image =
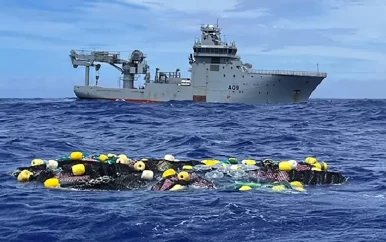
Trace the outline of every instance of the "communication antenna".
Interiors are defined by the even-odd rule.
[[[219,18],[217,18],[217,29],[219,26]]]

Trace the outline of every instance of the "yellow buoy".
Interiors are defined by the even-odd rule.
[[[291,187],[295,190],[303,192],[304,190],[305,192],[305,190],[302,183],[298,181],[292,181],[294,182],[290,182]]]
[[[99,156],[99,160],[102,162],[104,162],[110,158],[106,155],[104,154],[102,154]]]
[[[17,180],[20,182],[26,182],[30,180],[30,178],[33,174],[33,173],[27,170],[22,170],[17,177]]]
[[[183,171],[178,174],[178,179],[182,181],[189,181],[190,177],[189,173],[185,171]]]
[[[303,187],[303,184],[301,182],[297,181],[294,181],[290,182],[291,187],[292,186]]]
[[[245,191],[252,190],[252,188],[250,186],[244,185],[240,187],[239,190],[240,191]]]
[[[247,165],[256,165],[256,161],[252,159],[245,159],[247,160],[242,160],[242,164]]]
[[[84,164],[77,164],[72,166],[72,171],[73,175],[78,176],[84,175],[85,173],[85,168]]]
[[[184,165],[182,168],[182,170],[191,170],[194,168],[190,165]]]
[[[70,155],[70,159],[73,160],[82,160],[83,158],[83,154],[80,152],[72,152]]]
[[[317,170],[321,170],[321,164],[317,162],[315,163],[313,163],[312,166]]]
[[[282,171],[291,171],[292,169],[292,164],[290,162],[286,161],[283,161],[279,163],[279,170]]]
[[[176,191],[183,190],[185,187],[179,184],[177,184],[173,186],[170,190],[171,191]]]
[[[44,183],[44,186],[47,188],[55,188],[59,187],[60,183],[58,179],[56,178],[51,178],[47,179]]]
[[[293,187],[293,189],[297,191],[302,192],[307,191],[302,187]]]
[[[325,170],[324,171],[328,170],[328,164],[322,161],[320,164],[321,164],[321,170]]]
[[[145,163],[141,161],[139,161],[134,164],[134,169],[137,171],[141,171],[145,170]]]
[[[172,176],[176,175],[176,171],[173,169],[167,169],[167,170],[163,172],[162,177],[164,179],[170,176]]]
[[[313,170],[327,170],[328,168],[328,167],[327,163],[323,162],[317,162],[312,165],[314,167],[312,168],[316,168]]]
[[[45,164],[45,162],[41,159],[33,159],[31,162],[31,166],[37,166]]]
[[[213,166],[221,162],[218,160],[202,160],[201,162],[205,164],[207,166]]]
[[[317,159],[313,157],[308,157],[305,159],[305,163],[309,165],[312,165],[316,163],[317,161]]]
[[[285,186],[283,185],[276,185],[272,187],[272,190],[275,191],[282,191],[286,190]]]

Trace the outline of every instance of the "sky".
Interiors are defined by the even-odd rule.
[[[253,69],[316,71],[318,65],[320,71],[327,72],[328,76],[314,92],[310,98],[386,98],[386,0],[380,0],[182,0],[1,0],[0,7],[0,72],[0,98],[51,98],[74,97],[73,85],[84,85],[84,68],[73,69],[69,56],[70,50],[94,50],[120,52],[122,58],[127,59],[133,50],[138,49],[146,54],[152,77],[157,66],[164,71],[173,71],[179,67],[184,76],[189,76],[188,56],[192,51],[194,39],[200,36],[200,24],[214,23],[219,19],[219,24],[222,29],[223,40],[236,42],[242,61],[253,64]],[[118,87],[120,72],[105,63],[100,70],[99,86]],[[91,83],[95,84],[95,71],[91,71]]]

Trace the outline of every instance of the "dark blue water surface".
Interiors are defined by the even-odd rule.
[[[386,241],[386,202],[385,198],[386,178],[386,100],[312,100],[309,104],[293,105],[277,105],[205,104],[172,102],[159,104],[141,104],[107,101],[81,101],[73,99],[48,100],[44,99],[26,100],[0,100],[0,156],[1,160],[0,193],[0,241],[238,241]],[[18,167],[29,165],[33,158],[51,159],[78,150],[88,153],[124,153],[132,157],[147,156],[162,157],[169,152],[180,159],[189,158],[195,159],[236,157],[242,159],[246,157],[302,160],[307,156],[312,155],[329,163],[330,170],[339,170],[350,178],[346,185],[307,187],[306,194],[224,191],[152,192],[148,191],[110,192],[66,191],[44,189],[41,184],[20,184],[6,173]]]

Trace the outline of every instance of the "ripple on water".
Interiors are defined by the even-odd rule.
[[[314,100],[304,105],[280,105],[202,104],[187,102],[173,102],[154,104],[137,104],[121,102],[95,101],[83,101],[72,99],[38,99],[34,100],[0,99],[0,156],[2,163],[0,170],[0,198],[3,205],[0,215],[0,237],[5,241],[71,241],[75,240],[136,241],[270,241],[274,240],[293,241],[314,241],[322,238],[326,241],[382,241],[386,238],[383,229],[386,219],[385,191],[386,185],[385,153],[386,133],[385,129],[386,111],[386,100]],[[260,159],[270,157],[278,160],[291,158],[301,160],[310,154],[328,162],[330,169],[341,170],[349,177],[348,184],[335,186],[320,186],[309,188],[306,194],[261,192],[199,191],[177,193],[167,192],[99,192],[46,190],[35,184],[20,184],[6,174],[15,167],[28,164],[32,158],[53,158],[74,150],[81,150],[88,153],[101,152],[125,153],[131,156],[143,156],[158,157],[170,153],[182,158],[196,159],[237,157],[241,159],[252,157]]]

